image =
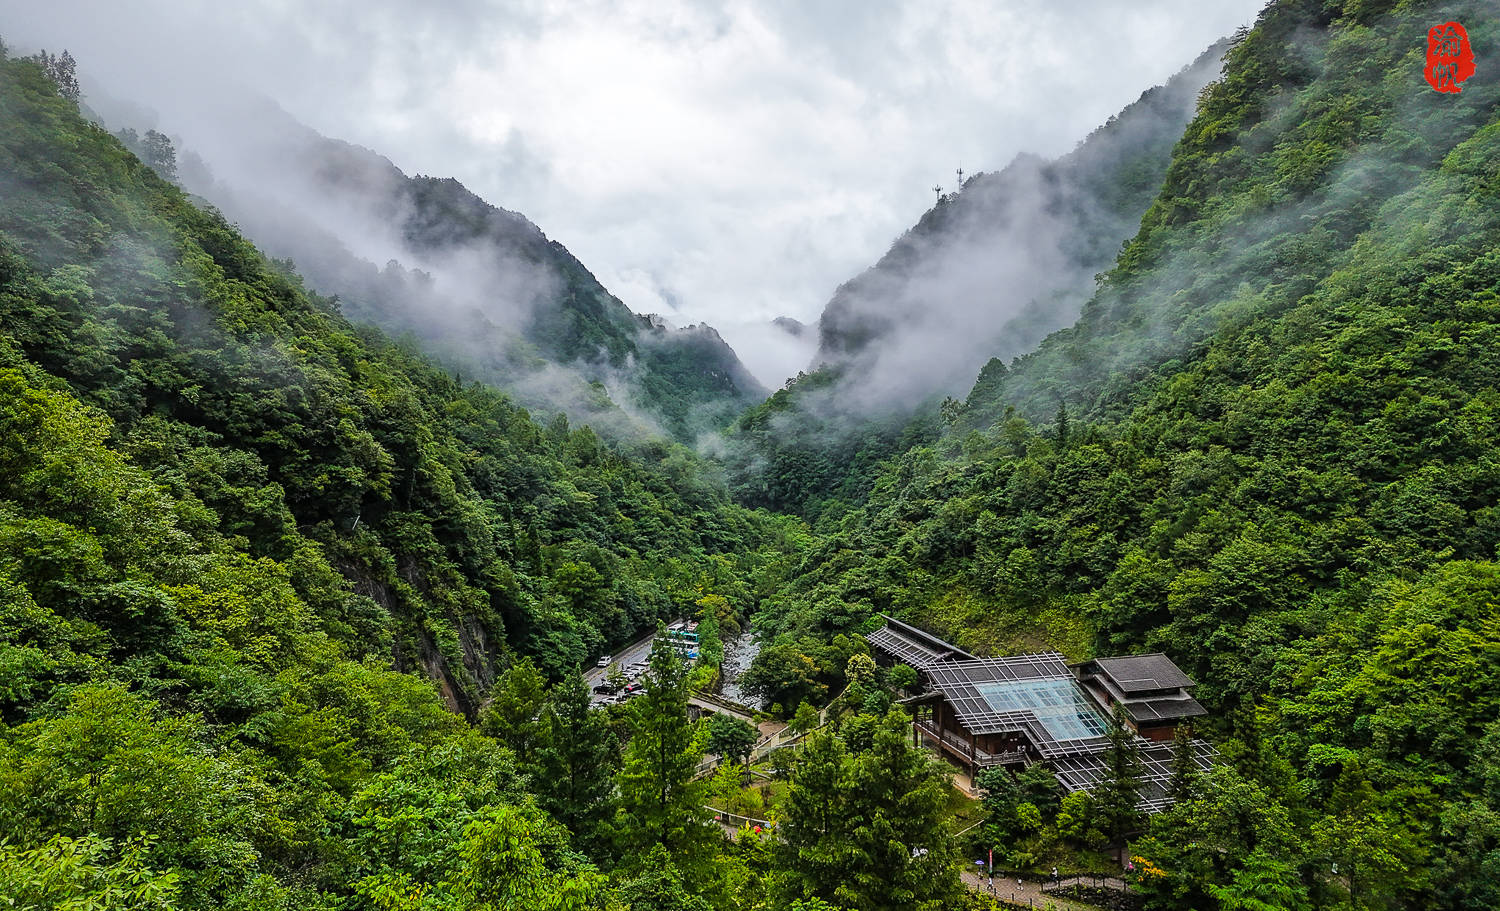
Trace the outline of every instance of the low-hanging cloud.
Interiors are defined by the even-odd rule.
[[[760,357],[760,347],[787,345],[787,336],[756,331],[777,315],[813,321],[832,288],[874,258],[929,202],[933,179],[949,185],[952,168],[993,169],[1025,150],[1053,156],[1210,42],[1250,19],[1262,0],[1202,4],[1196,0],[1023,0],[1007,5],[909,0],[799,4],[768,0],[636,0],[558,4],[446,0],[418,5],[387,0],[291,4],[262,0],[236,4],[59,0],[0,9],[0,31],[17,46],[69,48],[112,94],[153,101],[165,124],[177,123],[172,96],[212,101],[235,83],[265,93],[318,131],[377,150],[409,173],[452,175],[495,204],[524,212],[568,247],[637,312],[671,310],[658,288],[669,288],[683,309],[673,319],[719,325],[765,384],[780,385],[786,356]]]
[[[964,396],[982,366],[992,357],[1008,360],[1032,350],[1047,334],[1073,323],[1095,287],[1095,276],[1111,265],[1122,243],[1133,235],[1166,170],[1172,148],[1193,113],[1200,90],[1219,75],[1226,44],[1216,44],[1162,86],[1152,89],[1056,162],[1022,155],[998,172],[969,178],[960,193],[947,195],[873,267],[840,287],[821,318],[819,360],[839,369],[840,382],[825,393],[844,411],[856,415],[898,411],[942,395]]]

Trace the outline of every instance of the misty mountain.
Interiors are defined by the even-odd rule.
[[[663,438],[605,443],[589,428],[538,419],[309,289],[163,175],[161,138],[125,143],[82,116],[67,66],[11,58],[0,41],[0,883],[15,908],[937,910],[995,904],[962,882],[978,856],[1022,878],[1128,858],[1109,903],[1142,911],[1500,909],[1500,69],[1482,63],[1458,93],[1428,86],[1443,70],[1423,60],[1468,22],[1466,45],[1500,47],[1494,0],[1272,0],[1198,98],[1137,226],[1090,291],[1073,323],[1010,362],[991,356],[964,398],[855,411],[881,382],[879,352],[938,316],[835,320],[837,354],[744,414],[728,439],[745,499],[791,503],[817,522],[733,503],[713,466]],[[627,370],[650,359],[653,338],[683,355],[692,383],[722,342],[707,328],[646,317],[615,368],[605,307],[563,321],[565,333],[535,328],[570,286],[520,217],[473,202],[455,183],[336,191],[370,210],[288,200],[326,219],[297,221],[432,310],[428,317],[516,342],[505,351],[584,379],[573,363]],[[910,666],[879,667],[869,654],[874,629],[897,616],[987,657],[1055,651],[1071,662],[1159,652],[1189,676],[1206,714],[1174,737],[1177,762],[1149,763],[1129,720],[1172,714],[1158,699],[1116,705],[1103,770],[1090,790],[1063,784],[1082,757],[990,754],[979,797],[953,790],[954,771],[907,710],[942,694]],[[689,715],[695,696],[731,670],[727,637],[747,625],[757,636],[742,689],[801,732],[796,748],[757,760],[755,725]],[[581,667],[673,616],[699,620],[696,664],[682,662],[679,636],[657,636],[639,695],[594,704]],[[1079,263],[1101,235],[1016,240],[1038,268]],[[1055,166],[1019,162],[1010,199],[1057,184]],[[1044,313],[1074,292],[1060,278],[1007,321]],[[336,164],[309,192],[364,177],[360,165]],[[1048,700],[1022,703],[1028,726],[1048,726]],[[1146,813],[1142,791],[1163,784],[1170,805]],[[546,347],[583,334],[599,354]]]
[[[726,452],[737,494],[747,503],[797,511],[811,518],[837,514],[864,495],[878,462],[902,448],[933,439],[939,430],[938,403],[1004,371],[1004,362],[1033,350],[1045,337],[1075,321],[1094,288],[1096,275],[1108,268],[1153,201],[1201,92],[1219,73],[1227,42],[1218,42],[1164,84],[1148,90],[1056,161],[1022,154],[1000,171],[971,176],[957,192],[946,194],[874,265],[838,289],[820,317],[815,367],[742,416],[733,427]]]
[[[1161,86],[1150,89],[1082,141],[1074,151],[1054,161],[1023,153],[1000,171],[970,176],[957,191],[946,194],[873,266],[838,289],[820,317],[818,363],[841,367],[844,405],[860,411],[882,410],[965,389],[989,357],[1013,358],[1034,348],[1047,334],[1072,322],[1093,289],[1096,274],[1110,267],[1122,244],[1135,233],[1165,174],[1173,146],[1192,115],[1200,91],[1219,75],[1226,44],[1220,41]]]
[[[680,611],[724,565],[745,566],[760,520],[729,503],[711,468],[664,439],[609,443],[566,420],[538,421],[491,385],[464,382],[371,327],[352,325],[336,304],[257,251],[220,213],[201,207],[78,111],[34,62],[6,59],[0,45],[0,388],[0,662],[22,687],[0,687],[0,718],[14,720],[17,692],[49,692],[55,685],[115,679],[107,663],[151,653],[180,669],[249,642],[272,665],[314,652],[378,661],[429,677],[450,707],[474,714],[505,663],[524,652],[556,674]],[[49,611],[74,611],[91,632],[19,669],[12,660],[18,630],[9,613],[30,591]],[[472,219],[439,218],[440,230],[486,233],[509,227],[537,256],[549,249],[521,218],[469,202]],[[641,333],[644,356],[656,345],[707,361],[724,345],[711,330],[655,327]],[[73,568],[23,556],[35,531],[84,556]],[[646,372],[661,395],[695,380],[663,371]],[[468,201],[450,182],[418,182],[409,186]]]
[[[766,394],[728,345],[707,326],[678,330],[636,314],[608,292],[578,259],[523,215],[489,204],[454,179],[407,174],[376,152],[318,134],[267,100],[239,100],[169,127],[186,138],[180,177],[183,187],[216,205],[271,255],[291,261],[313,288],[338,298],[347,316],[415,340],[467,377],[496,382],[532,407],[559,409],[616,436],[661,432],[688,443]]]
[[[1479,69],[1456,94],[1435,93],[1424,80],[1424,52],[1435,24],[1463,22],[1476,49],[1500,43],[1494,3],[1276,0],[1227,55],[1226,68],[1176,145],[1158,195],[1078,321],[1008,367],[994,361],[966,400],[943,409],[952,423],[935,442],[892,455],[799,571],[799,594],[761,628],[779,642],[826,641],[890,612],[981,654],[1034,651],[1041,643],[1081,656],[1165,651],[1196,681],[1224,758],[1192,800],[1160,815],[1130,850],[1158,868],[1137,881],[1143,908],[1500,908],[1500,504],[1500,68]],[[774,660],[791,667],[817,652],[783,645]]]
[[[781,330],[787,334],[797,338],[804,336],[808,330],[808,326],[802,322],[794,318],[785,316],[780,316],[772,320],[772,325],[776,328]]]

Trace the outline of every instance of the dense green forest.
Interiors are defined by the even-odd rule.
[[[944,392],[966,386],[985,362],[1028,352],[1053,331],[1072,323],[1094,286],[1094,276],[1109,267],[1155,197],[1200,90],[1217,75],[1226,44],[1220,41],[1160,86],[1149,89],[1056,161],[1023,154],[999,171],[974,174],[938,200],[874,265],[838,288],[819,318],[818,367],[798,375],[768,400],[740,415],[728,434],[725,461],[734,494],[742,502],[832,524],[867,495],[882,460],[935,439],[957,403],[941,408]]]
[[[796,522],[737,508],[697,458],[669,442],[617,448],[559,417],[541,424],[490,387],[464,385],[369,330],[357,329],[246,243],[219,215],[198,208],[79,111],[34,61],[0,59],[0,422],[0,664],[1,770],[0,868],[25,907],[77,906],[96,891],[108,907],[492,907],[472,873],[486,839],[530,845],[515,857],[518,888],[546,891],[586,863],[556,819],[577,820],[526,789],[528,763],[580,763],[570,736],[546,739],[548,749],[517,756],[493,693],[534,665],[563,687],[547,698],[572,722],[568,671],[599,651],[709,600],[737,616],[782,584],[804,535]],[[589,765],[607,784],[612,760]]]
[[[1479,3],[1274,3],[1229,54],[1225,79],[1209,88],[1175,152],[1160,195],[1078,324],[1011,364],[992,363],[941,439],[888,459],[865,500],[814,548],[782,607],[755,620],[774,639],[752,672],[767,694],[838,686],[830,644],[884,610],[919,621],[980,652],[1056,647],[1073,656],[1165,650],[1199,682],[1225,765],[1131,846],[1154,871],[1138,878],[1153,907],[1495,907],[1500,876],[1500,616],[1496,391],[1500,386],[1500,77],[1480,73],[1455,97],[1434,94],[1421,79],[1426,28],[1451,19],[1467,23],[1476,47],[1496,47],[1494,7]]]
[[[267,99],[232,93],[211,103],[215,141],[178,150],[161,133],[124,126],[117,134],[160,173],[212,204],[264,253],[291,261],[310,288],[338,298],[341,310],[352,322],[372,324],[393,337],[412,340],[425,352],[464,377],[499,386],[526,406],[562,412],[612,438],[640,439],[655,433],[690,445],[765,395],[765,391],[712,329],[671,330],[629,310],[567,248],[521,214],[489,204],[455,179],[406,174],[379,153],[319,134]],[[112,99],[98,103],[117,127],[140,114]],[[399,258],[373,262],[372,236]]]
[[[1147,909],[1483,908],[1500,906],[1500,125],[1500,72],[1484,64],[1458,95],[1434,94],[1420,77],[1427,28],[1456,18],[1481,50],[1500,46],[1492,3],[1276,0],[1227,52],[1225,76],[1203,93],[1140,226],[1073,326],[1008,364],[992,360],[964,401],[866,430],[878,445],[824,454],[803,485],[791,460],[760,488],[726,484],[713,464],[669,442],[610,443],[559,418],[535,418],[492,387],[463,383],[372,329],[358,327],[80,114],[75,90],[33,60],[0,59],[0,896],[21,908],[649,909],[838,911],[990,907],[957,879],[969,851],[992,849],[1009,869],[1103,866],[1102,848],[1128,842],[1131,887]],[[941,764],[910,746],[909,720],[896,703],[916,679],[908,667],[877,670],[859,636],[884,611],[918,622],[981,654],[1055,648],[1074,658],[1160,649],[1196,678],[1220,761],[1211,772],[1173,771],[1174,807],[1148,820],[1134,809],[1129,741],[1115,737],[1108,758],[1118,773],[1094,795],[1063,795],[1046,768],[981,776],[982,802],[957,800]],[[719,655],[689,671],[667,646],[654,649],[643,697],[596,711],[576,667],[604,648],[682,614],[701,616],[708,631],[750,623],[764,645],[742,682],[805,737],[765,768],[775,782],[745,786],[755,732],[734,722],[690,722],[686,704]],[[706,805],[777,823],[727,837]],[[771,434],[788,396],[779,392],[744,425]],[[757,509],[769,497],[816,516],[819,525]]]

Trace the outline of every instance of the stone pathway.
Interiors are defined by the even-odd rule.
[[[1043,893],[1041,882],[1022,880],[1019,888],[1015,877],[996,877],[994,881],[994,893],[997,898],[1033,907],[1039,910],[1050,906],[1061,911],[1100,911],[1098,907]],[[988,894],[989,878],[967,871],[961,875],[966,887],[977,892]]]

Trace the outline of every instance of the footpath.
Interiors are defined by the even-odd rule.
[[[1039,909],[1055,908],[1059,911],[1101,911],[1096,907],[1042,892],[1042,882],[1021,880],[1019,886],[1015,877],[995,877],[993,895],[998,899],[1022,907]],[[975,892],[990,894],[989,877],[966,871],[962,875],[965,886]]]

